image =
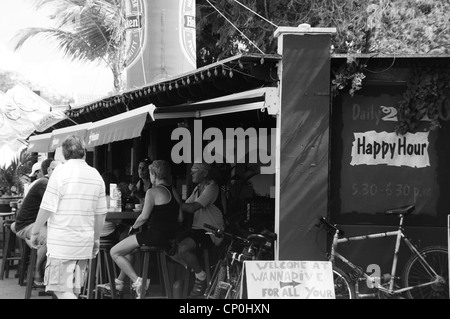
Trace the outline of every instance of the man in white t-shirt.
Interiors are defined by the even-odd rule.
[[[193,288],[189,295],[192,297],[202,297],[205,291],[207,283],[206,280],[206,273],[199,261],[197,254],[197,249],[200,245],[205,248],[220,244],[222,239],[218,238],[211,234],[205,233],[208,231],[204,226],[205,223],[223,230],[224,226],[224,221],[222,212],[215,204],[220,194],[220,188],[212,178],[212,166],[205,163],[194,163],[191,169],[192,182],[197,184],[191,195],[185,202],[181,204],[181,209],[185,212],[193,215],[193,220],[191,228],[188,232],[183,234],[183,238],[178,245],[178,254],[175,259],[180,259],[195,272],[195,280]]]
[[[104,181],[98,171],[87,164],[85,160],[86,152],[86,146],[84,140],[73,134],[65,140],[62,146],[63,155],[66,160],[65,164],[56,167],[48,182],[47,188],[44,194],[38,215],[32,231],[31,240],[33,247],[38,247],[37,236],[41,227],[47,222],[47,262],[44,277],[44,282],[46,286],[46,291],[52,291],[58,299],[76,299],[85,281],[88,265],[88,261],[98,253],[101,233],[104,223],[107,210]]]

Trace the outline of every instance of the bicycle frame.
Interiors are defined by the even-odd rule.
[[[258,234],[252,234],[245,239],[232,235],[222,232],[232,239],[226,247],[223,258],[219,260],[212,275],[205,295],[208,299],[212,297],[215,299],[220,295],[227,299],[240,299],[242,295],[241,281],[243,274],[243,261],[250,260],[259,259],[263,249],[267,242],[267,238]],[[233,245],[238,241],[243,244],[242,251],[238,252]],[[213,229],[213,227],[205,224],[209,228]]]
[[[399,215],[400,220],[399,225],[397,230],[388,232],[343,238],[339,238],[339,228],[334,227],[335,231],[333,237],[333,241],[329,260],[334,264],[336,257],[357,272],[359,268],[356,266],[343,256],[336,251],[338,244],[353,241],[359,241],[369,239],[383,238],[396,236],[396,239],[394,253],[388,289],[382,286],[381,283],[376,281],[376,278],[365,273],[362,274],[366,279],[371,281],[374,285],[374,288],[391,295],[398,294],[417,288],[432,285],[438,282],[438,278],[431,282],[399,289],[394,289],[394,285],[398,259],[398,255],[402,238],[413,254],[417,255],[426,270],[437,278],[437,274],[434,270],[421,255],[418,250],[403,233],[403,226],[404,214]]]

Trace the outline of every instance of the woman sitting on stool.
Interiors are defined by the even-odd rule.
[[[174,238],[180,227],[180,212],[177,193],[172,189],[170,164],[167,161],[157,160],[149,165],[150,178],[153,186],[146,192],[143,210],[136,220],[130,231],[130,234],[134,232],[139,228],[144,226],[143,231],[129,236],[121,241],[111,249],[110,253],[113,260],[118,266],[130,279],[132,283],[132,288],[135,290],[137,298],[141,298],[140,293],[142,282],[142,278],[137,275],[130,260],[130,255],[142,245],[153,246],[170,246],[170,240]],[[149,284],[145,283],[147,288]]]

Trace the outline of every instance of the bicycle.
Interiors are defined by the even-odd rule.
[[[241,283],[243,272],[243,262],[246,260],[259,260],[264,250],[272,247],[272,244],[276,237],[275,233],[257,234],[251,234],[245,238],[232,234],[216,228],[208,224],[204,224],[205,228],[211,230],[211,233],[220,238],[225,237],[229,242],[225,244],[223,256],[216,265],[214,271],[204,295],[206,299],[242,299]],[[236,248],[236,244],[240,245],[242,250]]]
[[[344,237],[344,232],[335,224],[330,223],[324,217],[320,217],[318,226],[325,225],[333,234],[331,249],[328,260],[332,262],[335,282],[335,292],[336,298],[347,299],[361,298],[358,291],[358,281],[364,280],[371,283],[378,292],[378,298],[403,297],[404,293],[408,299],[449,299],[448,272],[448,249],[443,246],[432,246],[418,249],[405,234],[403,223],[405,217],[414,211],[415,205],[407,205],[398,208],[387,210],[386,215],[395,215],[399,217],[399,225],[397,230],[388,232],[368,234],[358,236]],[[387,283],[382,284],[380,279],[365,273],[362,268],[357,266],[336,251],[338,245],[346,242],[389,237],[396,237],[391,273],[383,276]],[[396,277],[398,256],[402,239],[412,254],[404,266],[403,273],[400,278]],[[353,270],[350,274],[335,266],[335,258],[341,261]],[[396,279],[402,279],[403,287],[397,285]]]

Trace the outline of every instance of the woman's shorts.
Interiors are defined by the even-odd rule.
[[[168,232],[164,232],[154,229],[146,229],[146,230],[136,233],[136,239],[138,243],[141,247],[143,245],[152,246],[170,246],[170,240],[173,236],[172,234]]]

